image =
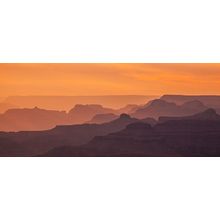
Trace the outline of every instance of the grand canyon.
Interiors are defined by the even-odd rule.
[[[220,64],[0,64],[0,145],[0,156],[5,157],[184,157],[213,157],[220,156],[220,94]]]

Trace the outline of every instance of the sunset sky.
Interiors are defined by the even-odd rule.
[[[220,94],[220,64],[0,64],[0,96],[23,95],[151,95],[174,94]]]

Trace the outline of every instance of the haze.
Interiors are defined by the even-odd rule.
[[[0,64],[0,97],[15,96],[66,96],[115,95],[151,95],[174,94],[220,94],[220,64]]]

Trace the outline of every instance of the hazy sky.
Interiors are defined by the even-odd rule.
[[[147,95],[178,94],[220,94],[220,64],[0,64],[0,96],[19,95],[127,95],[132,94],[136,95],[140,94]]]

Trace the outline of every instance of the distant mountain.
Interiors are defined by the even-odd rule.
[[[153,127],[148,124],[140,122],[128,125],[124,130],[104,136],[99,136],[95,138],[87,144],[79,146],[67,146],[56,148],[43,155],[44,156],[98,156],[220,156],[220,121],[198,120],[191,120],[169,121],[157,125]]]
[[[100,105],[96,105],[94,104],[92,105],[77,105],[72,109],[69,111],[68,116],[70,120],[73,124],[79,124],[84,123],[92,119],[95,115],[104,114],[113,114],[117,111],[109,108],[105,108]]]
[[[117,110],[102,107],[101,105],[76,105],[73,109],[72,108],[68,114],[64,111],[49,110],[41,109],[37,107],[33,108],[20,108],[10,109],[0,115],[0,131],[34,131],[51,129],[57,125],[61,125],[80,124],[84,123],[92,119],[95,115],[100,114],[109,114],[118,113]],[[112,118],[112,117],[107,120],[101,119],[105,122],[114,120],[116,117]]]
[[[52,128],[56,125],[59,124],[68,124],[68,120],[66,112],[62,111],[44,110],[36,107],[32,109],[13,109],[7,110],[4,114],[0,114],[0,131],[13,131],[32,130],[44,130]]]
[[[86,123],[93,124],[101,124],[112,121],[118,118],[119,116],[115,114],[109,113],[107,114],[100,114],[96,115],[89,121]]]
[[[9,103],[3,102],[1,102],[0,105],[0,114],[5,112],[6,111],[10,109],[17,108],[19,107],[17,106]]]
[[[185,103],[181,105],[178,105],[174,103],[165,101],[161,99],[157,99],[149,102],[148,104],[141,108],[136,110],[132,115],[133,117],[141,119],[148,117],[158,118],[161,116],[185,116],[197,113],[203,111],[208,108],[199,101],[195,100],[188,102]]]
[[[141,106],[138,105],[130,104],[122,108],[116,110],[110,109],[105,109],[106,112],[113,112],[111,113],[98,114],[94,116],[93,117],[92,119],[87,122],[90,123],[94,123],[101,124],[103,123],[112,121],[119,117],[119,115],[124,113],[127,114],[133,113],[137,109]],[[102,109],[101,111],[103,111]]]
[[[214,109],[208,109],[203,112],[195,114],[196,115],[181,117],[159,117],[159,122],[163,122],[177,120],[202,120],[206,121],[204,120],[215,121],[220,121],[220,115],[218,115]]]
[[[208,109],[208,107],[204,105],[201,101],[195,100],[191,100],[193,101],[186,102],[179,106],[179,110],[183,116],[186,115],[190,115],[198,113],[204,111]]]
[[[98,125],[99,124],[90,124],[74,125],[58,126],[50,130],[44,131],[35,131],[13,132],[0,132],[0,156],[32,156],[45,153],[49,150],[59,146],[66,145],[79,145],[84,144],[92,140],[95,136],[99,136],[106,135],[110,133],[119,131],[125,128],[127,125],[139,121],[136,119],[132,118],[128,115],[122,114],[119,118],[111,122]]]
[[[144,103],[145,103],[150,100],[159,97],[157,96],[134,95],[107,95],[105,96],[11,96],[5,99],[5,102],[9,103],[13,103],[14,105],[19,106],[23,108],[32,108],[36,106],[40,108],[47,109],[60,110],[64,110],[69,111],[74,105],[79,104],[85,105],[90,103],[95,104],[106,106],[110,108],[120,108],[123,106],[127,105],[129,103],[137,104],[138,105]]]
[[[118,118],[119,118],[119,116],[114,114],[100,114],[95,116],[94,115],[93,119],[88,122],[90,124],[101,124],[112,121]],[[140,120],[140,122],[142,122],[147,123],[151,125],[155,125],[157,122],[158,121],[153,118],[152,118],[148,117],[150,118],[145,118]],[[121,115],[125,115],[127,114],[123,114]]]
[[[196,96],[184,95],[164,95],[159,99],[161,99],[168,102],[173,102],[179,105],[181,105],[186,102],[191,102],[189,101],[197,100],[203,103],[210,108],[220,108],[220,96],[208,95],[200,95]]]
[[[118,112],[118,113],[122,114],[123,113],[130,114],[134,112],[139,108],[141,107],[138,105],[132,104],[128,104],[130,105],[127,105],[124,107],[117,110]]]
[[[77,104],[67,113],[64,111],[49,110],[41,109],[37,107],[33,108],[17,108],[8,110],[4,113],[0,115],[0,131],[34,131],[51,129],[57,125],[69,125],[74,124],[93,123],[97,123],[99,124],[109,122],[118,118],[120,114],[120,110],[110,109],[112,108],[106,108],[100,105],[91,104],[89,105],[81,105]]]

